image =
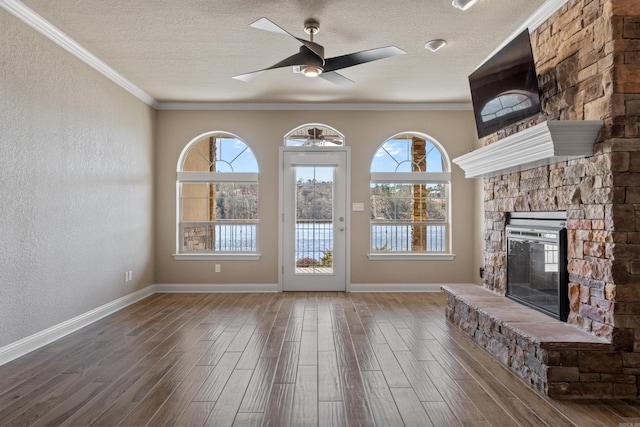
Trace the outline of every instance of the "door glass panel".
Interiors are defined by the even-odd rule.
[[[507,270],[508,288],[507,292],[510,297],[542,309],[556,316],[559,315],[559,248],[557,244],[551,244],[533,241],[521,241],[513,239],[508,242]]]
[[[303,167],[295,167],[296,191],[295,200],[296,211],[295,218],[295,274],[333,274],[333,209],[334,187],[334,167],[305,166]]]

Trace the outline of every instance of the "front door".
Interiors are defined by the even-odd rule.
[[[348,152],[346,148],[333,150],[296,147],[283,147],[281,155],[282,163],[282,187],[281,208],[282,226],[280,235],[281,243],[281,252],[280,256],[282,287],[283,291],[346,291],[347,258],[346,173]]]

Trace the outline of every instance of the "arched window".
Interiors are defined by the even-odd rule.
[[[288,133],[285,137],[285,146],[299,146],[322,147],[329,147],[344,146],[344,135],[333,128],[323,124],[315,123],[311,123],[300,126]]]
[[[201,258],[214,255],[256,255],[258,246],[257,237],[258,213],[258,165],[255,157],[246,143],[236,136],[225,132],[211,132],[197,137],[185,147],[178,161],[177,176],[178,223],[177,244],[177,258]]]
[[[376,152],[371,164],[370,199],[371,255],[421,255],[423,259],[427,254],[450,254],[449,226],[450,210],[450,163],[446,152],[435,140],[423,134],[408,132],[394,136],[383,143]]]

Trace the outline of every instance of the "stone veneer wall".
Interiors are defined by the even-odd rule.
[[[638,0],[571,0],[532,33],[532,44],[543,97],[543,114],[486,138],[485,145],[546,120],[604,120],[592,157],[484,179],[485,270],[484,287],[504,294],[506,290],[506,243],[504,233],[508,211],[566,211],[568,217],[570,296],[571,311],[568,322],[595,335],[612,340],[616,349],[640,351],[640,142],[638,120],[640,116],[640,17]],[[640,372],[640,353],[624,355],[627,368]]]

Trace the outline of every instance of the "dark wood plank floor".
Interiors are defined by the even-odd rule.
[[[283,293],[279,294],[156,294],[0,368],[0,425],[139,426],[147,425],[280,426],[595,426],[618,426],[640,422],[640,400],[595,401],[553,401],[536,393],[456,329],[445,322],[443,293],[379,294],[311,293]]]

